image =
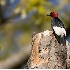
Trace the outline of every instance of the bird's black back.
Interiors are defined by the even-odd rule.
[[[51,20],[51,24],[52,26],[63,27],[64,29],[64,25],[62,21],[57,17],[56,17]]]

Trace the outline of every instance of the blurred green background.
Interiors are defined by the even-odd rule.
[[[24,68],[24,66],[28,58],[31,46],[31,41],[33,32],[37,32],[35,33],[41,32],[45,30],[51,30],[50,21],[51,23],[51,17],[47,17],[46,14],[48,14],[52,11],[55,11],[59,13],[59,17],[63,22],[65,26],[67,33],[67,39],[70,43],[70,0],[0,0],[0,61],[3,62],[1,61],[5,61],[10,58],[9,57],[13,58],[11,57],[15,54],[16,56],[16,53],[18,58],[19,57],[17,53],[18,53],[20,52],[23,47],[23,50],[21,51],[25,51],[24,50],[26,51],[22,53],[22,57],[23,56],[27,58],[23,59],[25,61],[22,61],[22,64],[20,61],[20,65],[18,62],[17,66],[14,65],[11,67],[8,68]],[[27,54],[24,53],[27,52]],[[27,56],[27,57],[25,56],[26,54]],[[13,61],[13,59],[11,59],[11,60]]]

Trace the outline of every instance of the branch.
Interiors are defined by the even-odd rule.
[[[29,55],[30,53],[30,46],[26,47],[28,46],[22,48],[18,51],[20,52],[15,53],[9,57],[2,61],[0,61],[0,69],[8,69],[13,68],[21,64],[22,62],[23,64]]]

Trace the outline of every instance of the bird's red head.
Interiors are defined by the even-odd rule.
[[[46,15],[49,16],[54,17],[58,17],[58,13],[56,12],[51,12],[50,15]]]

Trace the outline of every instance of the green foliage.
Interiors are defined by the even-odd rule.
[[[62,4],[62,6],[60,5],[55,6],[51,4],[53,3],[49,2],[49,0],[18,0],[20,1],[18,5],[14,8],[14,10],[13,8],[11,12],[13,13],[11,14],[10,15],[8,19],[7,19],[8,21],[3,23],[5,24],[0,26],[0,31],[3,35],[2,39],[0,41],[0,50],[6,51],[6,52],[2,54],[6,56],[8,54],[10,54],[11,49],[12,51],[12,46],[16,47],[15,46],[16,43],[18,43],[16,44],[20,47],[18,48],[22,48],[19,46],[23,46],[24,48],[24,45],[29,45],[27,44],[31,43],[31,36],[33,32],[39,32],[43,31],[47,29],[50,29],[50,20],[51,18],[46,16],[46,14],[48,14],[52,11],[58,11],[62,9],[61,7],[63,7],[64,3],[68,3],[66,1],[67,1],[69,0],[64,0],[65,2],[63,2],[62,0],[58,0],[61,1]],[[25,19],[26,19],[28,13],[29,13],[33,12],[34,10],[35,14],[32,13],[29,19],[30,20],[26,20],[27,22],[22,21],[15,23],[17,22],[13,22],[9,21],[9,19],[13,14],[13,17],[15,13],[17,15],[18,13],[22,14],[20,16],[22,17],[20,18],[24,20]],[[7,3],[5,1],[7,0],[1,0],[1,4],[3,8],[3,10],[9,10],[11,10],[7,8],[9,7],[4,5]],[[65,24],[68,28],[70,25],[69,22],[70,20],[66,20],[65,17],[61,17],[65,23]],[[23,32],[19,34],[21,35],[18,35],[16,41],[14,37],[14,33],[17,31],[18,31],[20,30]],[[64,15],[65,13],[68,17],[70,14],[68,12],[64,12]],[[15,43],[14,44],[14,39],[15,41],[17,42]],[[0,20],[1,22],[1,18]],[[69,25],[67,25],[68,23]],[[2,58],[1,56],[0,58]],[[13,18],[14,20],[14,17]]]

